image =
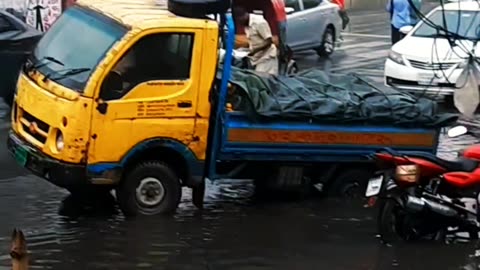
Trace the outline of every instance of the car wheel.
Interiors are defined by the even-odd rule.
[[[334,52],[335,48],[335,35],[333,27],[329,26],[328,26],[325,31],[322,38],[322,43],[320,47],[316,49],[317,54],[320,56],[329,56]]]

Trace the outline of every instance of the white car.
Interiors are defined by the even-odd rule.
[[[445,17],[448,32],[459,34],[452,45],[444,31],[439,31],[422,21],[417,24],[404,38],[393,46],[385,64],[385,84],[397,89],[432,96],[443,97],[452,95],[456,88],[456,82],[464,67],[469,54],[475,45],[472,41],[480,39],[480,5],[477,1],[466,2],[447,3],[443,9],[438,7],[431,11],[427,16],[430,21],[437,25],[443,26]],[[476,56],[480,55],[480,50],[476,49]]]
[[[340,39],[340,35],[342,28],[342,22],[339,13],[339,6],[330,2],[329,0],[285,0],[287,16],[287,44],[294,52],[314,49],[320,55],[328,56],[334,52],[335,47]]]

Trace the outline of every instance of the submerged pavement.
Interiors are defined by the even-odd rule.
[[[72,204],[67,192],[57,188],[41,179],[27,174],[17,167],[11,159],[2,160],[0,175],[0,270],[9,269],[8,247],[11,230],[15,227],[25,230],[32,257],[32,266],[39,269],[252,269],[347,269],[351,270],[378,269],[463,269],[475,269],[480,262],[476,243],[444,244],[424,242],[392,247],[383,246],[376,237],[375,211],[363,207],[363,202],[316,197],[303,201],[258,201],[253,198],[253,185],[249,180],[240,182],[225,180],[208,184],[205,210],[200,212],[192,205],[187,188],[177,214],[172,217],[144,217],[133,220],[126,220],[113,203],[106,203],[94,209],[81,209]],[[475,142],[472,136],[464,136],[456,141],[443,138],[441,148],[444,156],[462,148],[467,144]],[[4,158],[5,148],[0,143],[0,152]]]
[[[56,187],[18,167],[8,155],[5,146],[7,130],[0,128],[0,270],[10,269],[8,251],[11,231],[15,227],[24,229],[32,256],[32,269],[192,269],[218,270],[297,269],[373,270],[388,269],[422,270],[427,269],[478,269],[480,252],[476,243],[456,244],[418,243],[395,247],[387,247],[379,243],[376,234],[374,210],[363,208],[363,202],[314,197],[304,201],[258,201],[253,198],[253,184],[249,181],[238,182],[226,180],[208,184],[205,210],[200,212],[193,207],[187,188],[177,214],[172,217],[144,217],[133,220],[125,220],[114,203],[107,202],[92,209],[79,208],[72,204],[67,192]],[[345,36],[343,47],[330,60],[332,70],[343,72],[356,71],[381,84],[382,65],[389,48],[388,29],[380,18],[385,17],[381,11],[360,13],[357,18],[352,15],[352,22],[357,21],[350,34]],[[454,140],[442,137],[440,148],[441,156],[452,157],[454,152],[478,141],[475,136],[465,135]],[[330,61],[305,53],[304,59],[300,61],[301,67],[320,66]]]

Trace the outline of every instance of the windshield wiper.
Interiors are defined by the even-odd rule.
[[[60,76],[53,78],[50,79],[53,80],[60,80],[70,76],[76,75],[82,73],[87,72],[91,70],[91,68],[73,68],[69,69],[66,69],[61,71],[66,71],[65,73],[60,75]],[[50,73],[45,76],[43,80],[45,81],[51,78],[52,73]]]
[[[28,68],[28,71],[30,71],[34,69],[37,69],[46,65],[50,62],[52,62],[62,66],[64,66],[64,63],[57,59],[53,57],[49,56],[46,56],[42,58],[36,63],[38,64],[33,65]],[[44,62],[44,60],[50,61],[48,62]]]

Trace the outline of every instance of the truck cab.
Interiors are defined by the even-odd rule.
[[[78,3],[66,11],[40,41],[19,76],[12,113],[12,127],[9,142],[9,146],[17,161],[38,175],[73,193],[84,191],[86,185],[92,184],[104,187],[115,187],[125,175],[123,167],[136,167],[130,173],[139,177],[156,168],[162,168],[165,175],[177,174],[183,185],[193,185],[195,180],[203,177],[203,163],[206,153],[210,111],[209,95],[216,72],[219,37],[219,27],[216,21],[203,18],[196,19],[179,17],[168,11],[166,6],[157,5],[152,1],[138,1],[127,4],[112,0],[85,0]],[[142,182],[142,192],[148,193],[149,187],[163,184],[150,179]],[[176,206],[178,198],[176,194],[166,194],[173,198],[170,203]],[[161,188],[154,188],[156,193],[165,191]],[[175,192],[180,192],[180,186],[176,184]],[[151,202],[145,199],[146,210]],[[162,155],[164,162],[155,161]]]

